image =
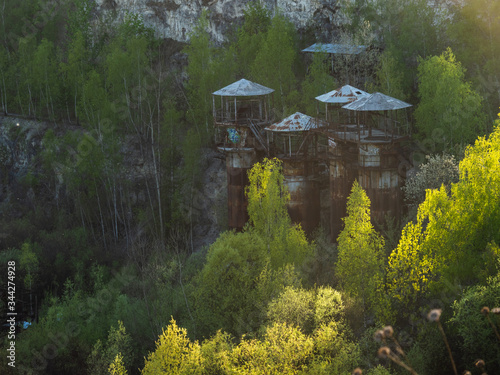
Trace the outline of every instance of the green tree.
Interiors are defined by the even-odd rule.
[[[170,323],[160,336],[157,342],[155,351],[148,354],[144,367],[141,372],[142,375],[165,373],[170,374],[202,374],[203,369],[200,346],[197,342],[191,342],[187,336],[186,329],[178,327],[175,320],[172,317]]]
[[[314,343],[312,338],[305,335],[298,329],[285,323],[277,323],[265,329],[266,330],[262,341],[256,340],[242,340],[240,343],[231,353],[227,364],[226,371],[231,372],[248,374],[269,373],[294,374],[306,369],[308,360],[312,357],[314,347]]]
[[[117,354],[114,360],[110,365],[108,371],[110,375],[127,375],[128,373],[123,363],[123,357],[121,353],[120,353],[118,354]]]
[[[297,58],[297,53],[294,42],[295,32],[293,24],[278,12],[273,18],[260,48],[251,67],[252,78],[259,83],[276,90],[275,101],[275,106],[278,111],[280,117],[291,113],[289,108],[295,103],[290,103],[288,99],[290,95],[296,90],[296,80],[293,68],[295,62]]]
[[[281,294],[279,297],[269,303],[267,311],[267,316],[270,322],[281,323],[286,323],[292,326],[300,328],[302,332],[307,334],[311,333],[314,326],[314,309],[315,295],[314,290],[298,289],[291,287],[287,287]]]
[[[239,233],[225,232],[211,246],[207,254],[206,264],[200,272],[195,283],[196,287],[194,291],[195,304],[198,317],[200,334],[206,337],[221,328],[228,332],[239,335],[257,328],[254,322],[248,320],[249,315],[258,309],[261,302],[255,298],[256,290],[256,280],[265,266],[266,260],[265,246],[260,237],[248,232]]]
[[[74,0],[73,3],[73,9],[70,9],[68,16],[68,23],[67,27],[69,32],[71,36],[72,41],[74,41],[78,34],[79,34],[83,41],[86,47],[87,47],[91,44],[92,30],[90,25],[92,14],[94,4],[93,4],[92,0]]]
[[[116,112],[112,118],[121,122],[125,125],[127,131],[135,133],[140,140],[143,146],[148,140],[147,125],[148,114],[147,97],[149,93],[146,89],[146,72],[150,62],[147,49],[148,45],[146,37],[133,35],[127,38],[129,33],[123,30],[123,35],[119,34],[111,45],[110,50],[106,57],[106,64],[105,84],[110,96],[110,101],[114,103],[117,108],[115,108]]]
[[[271,15],[269,10],[259,1],[252,1],[254,2],[249,2],[244,11],[244,23],[238,30],[237,50],[239,71],[242,76],[248,76],[250,73],[250,69],[263,42],[267,31],[271,23]]]
[[[182,144],[182,155],[184,160],[184,164],[181,171],[183,189],[184,191],[184,201],[186,204],[187,211],[184,216],[188,221],[191,250],[194,251],[193,238],[194,234],[193,229],[195,222],[196,213],[195,212],[194,201],[197,187],[199,186],[202,154],[202,145],[203,141],[199,132],[195,131],[195,129],[189,129]]]
[[[17,53],[16,76],[17,98],[21,112],[30,116],[37,116],[37,109],[34,84],[35,80],[34,76],[33,65],[34,56],[36,49],[35,39],[31,38],[19,38],[19,48]]]
[[[390,256],[387,276],[389,293],[395,300],[399,300],[406,311],[416,310],[421,299],[444,290],[440,298],[455,298],[462,285],[469,285],[482,281],[491,274],[491,263],[495,261],[496,251],[491,247],[491,243],[500,243],[500,233],[497,226],[500,221],[500,197],[495,193],[500,185],[500,168],[497,161],[500,156],[500,128],[496,128],[489,138],[479,137],[474,145],[467,148],[465,157],[459,164],[460,176],[459,181],[451,186],[451,194],[443,186],[438,190],[428,190],[425,201],[419,205],[416,223],[409,223],[404,230],[399,245]]]
[[[342,17],[344,18],[345,26],[347,32],[353,34],[357,32],[367,21],[371,21],[375,16],[375,5],[373,2],[366,0],[345,0],[340,2],[341,6],[340,12]]]
[[[7,49],[2,45],[0,45],[0,102],[2,109],[0,110],[4,113],[8,112],[9,99],[9,95],[8,91],[10,84],[8,87],[9,80],[8,71],[10,63],[10,58]]]
[[[235,58],[236,52],[234,46],[228,46],[228,48],[217,48],[211,39],[207,30],[209,25],[207,13],[203,12],[193,32],[190,36],[190,42],[184,51],[187,55],[188,63],[186,70],[188,77],[188,81],[186,85],[188,110],[187,115],[189,120],[196,128],[204,142],[210,142],[213,133],[212,98],[212,92],[213,92],[231,83],[235,80],[235,73],[236,69]]]
[[[336,267],[337,277],[342,288],[350,295],[361,300],[363,311],[368,311],[375,303],[377,291],[383,280],[383,264],[384,240],[375,230],[370,220],[370,200],[360,185],[355,181],[347,202],[347,216],[344,220],[344,228],[338,238],[338,259]]]
[[[459,298],[452,303],[453,315],[449,322],[457,333],[460,338],[458,342],[464,354],[463,362],[468,363],[472,363],[479,358],[485,358],[488,364],[487,367],[488,372],[495,373],[500,370],[500,355],[498,351],[499,342],[488,320],[498,327],[498,317],[491,313],[488,318],[481,313],[481,309],[485,306],[492,308],[500,306],[500,274],[490,278],[485,285],[480,284],[473,286],[467,288]]]
[[[419,60],[418,74],[419,78],[419,87],[418,91],[420,102],[415,112],[416,126],[422,137],[430,138],[434,136],[436,144],[436,151],[453,150],[455,145],[466,145],[470,143],[479,135],[485,132],[485,116],[483,110],[481,96],[474,91],[469,83],[465,82],[464,77],[465,71],[457,60],[449,47],[441,56],[434,56]],[[440,137],[435,137],[436,129],[440,130]]]
[[[345,329],[334,322],[328,324],[323,324],[311,335],[305,335],[299,328],[283,323],[274,323],[266,328],[261,339],[251,339],[244,337],[240,343],[230,352],[226,354],[226,359],[223,369],[229,373],[254,374],[266,373],[275,374],[349,374],[359,361],[359,347],[350,340]]]
[[[314,358],[308,373],[313,374],[350,374],[354,368],[359,365],[360,359],[360,354],[359,345],[352,341],[350,332],[344,324],[334,321],[321,324],[315,331],[313,335],[314,343]]]
[[[281,294],[270,302],[267,308],[267,317],[270,323],[285,323],[300,328],[303,333],[309,334],[318,329],[323,325],[328,325],[330,322],[343,323],[344,315],[344,306],[341,295],[339,292],[330,287],[320,287],[316,289],[309,289],[297,288],[290,286],[284,288]]]
[[[20,257],[19,262],[20,269],[27,273],[24,279],[24,286],[29,289],[30,295],[30,315],[34,316],[33,305],[33,285],[35,284],[39,271],[39,255],[40,249],[38,244],[33,244],[29,242],[25,242],[21,247],[21,253]]]
[[[132,340],[130,336],[126,331],[122,321],[118,321],[118,327],[112,326],[109,331],[107,341],[104,343],[99,340],[95,343],[87,360],[88,370],[91,374],[106,375],[111,365],[115,364],[116,369],[117,371],[120,365],[126,372],[126,369],[131,369],[131,363],[133,359],[132,348]],[[117,357],[121,357],[117,363],[116,359]]]
[[[308,242],[302,229],[296,225],[292,225],[286,206],[290,196],[284,187],[281,163],[277,158],[270,160],[266,158],[262,163],[256,163],[248,173],[250,185],[245,189],[248,200],[248,208],[250,229],[263,239],[270,257],[272,269],[277,269],[287,264],[301,265],[305,259],[312,255],[313,248]]]
[[[452,9],[452,19],[445,32],[458,58],[467,69],[469,77],[487,102],[489,115],[494,118],[498,104],[498,90],[500,86],[500,68],[497,63],[500,56],[500,23],[497,18],[500,13],[500,2],[493,0],[471,0],[461,4],[456,4]]]
[[[328,286],[322,286],[316,289],[316,298],[314,306],[314,318],[315,326],[318,327],[323,324],[326,325],[333,321],[338,322],[342,322],[344,318],[344,314],[345,306],[340,292]]]
[[[36,276],[38,272],[39,263],[37,253],[40,249],[38,244],[33,244],[29,242],[25,242],[21,247],[20,265],[20,269],[26,271],[26,276],[24,280],[24,285],[31,290],[31,286],[36,280]]]
[[[274,233],[279,232],[281,229],[290,225],[290,219],[286,209],[286,205],[290,199],[290,195],[285,189],[283,184],[284,178],[282,172],[281,161],[275,158],[273,159],[266,159],[261,163],[255,163],[248,174],[249,178],[249,184],[246,189],[246,193],[249,202],[248,204],[249,222],[257,232],[267,239],[272,237]]]
[[[68,53],[67,62],[62,62],[60,68],[60,69],[65,79],[65,84],[69,93],[68,101],[67,105],[73,107],[73,116],[77,118],[77,122],[80,115],[78,112],[78,104],[80,101],[82,93],[81,92],[86,80],[87,74],[90,68],[89,60],[89,51],[86,49],[84,35],[80,32],[76,32],[73,37],[68,47]]]
[[[59,83],[57,65],[55,58],[55,49],[53,43],[43,38],[33,57],[32,65],[33,79],[33,84],[38,101],[45,111],[45,115],[55,120],[56,113],[55,102],[59,95]]]
[[[89,71],[85,78],[85,82],[81,89],[80,108],[77,113],[80,113],[88,130],[92,130],[99,127],[100,121],[107,117],[106,108],[109,104],[109,98],[105,88],[102,76],[95,69]]]
[[[302,283],[301,275],[297,271],[293,265],[289,264],[286,265],[277,269],[272,269],[269,257],[266,257],[266,263],[256,280],[255,293],[255,301],[257,301],[260,310],[258,315],[261,321],[265,319],[268,304],[275,299],[279,297],[287,287],[298,289],[301,287]]]
[[[182,186],[181,169],[178,165],[178,161],[181,157],[183,151],[189,154],[188,145],[183,145],[182,149],[177,140],[181,136],[182,122],[181,124],[182,113],[176,109],[175,103],[171,100],[167,99],[163,106],[163,120],[161,128],[161,133],[163,136],[155,138],[160,141],[159,148],[163,150],[162,157],[163,185],[164,192],[163,196],[167,198],[166,221],[166,225],[170,227],[175,225],[182,220],[180,209],[180,205],[179,192]],[[184,176],[189,176],[187,172]],[[183,160],[187,161],[188,157]],[[185,142],[190,142],[190,139]],[[193,169],[196,166],[192,165]]]
[[[316,108],[317,104],[316,97],[330,91],[335,87],[336,83],[335,79],[330,75],[329,71],[328,54],[320,51],[313,53],[312,62],[308,69],[306,76],[302,84],[302,90],[304,99],[303,102],[305,113],[312,116],[315,116],[317,111]]]
[[[354,53],[349,53],[335,54],[333,62],[333,67],[334,73],[339,82],[343,84],[347,84],[364,89],[368,80],[373,73],[373,68],[376,64],[378,60],[378,54],[377,50],[368,47],[375,43],[375,33],[372,26],[369,21],[365,20],[358,28],[351,32],[344,30],[340,32],[338,36],[334,39],[333,43],[341,45],[349,50],[352,49]],[[358,46],[365,46],[364,50],[356,54]]]
[[[203,362],[206,374],[224,374],[224,367],[226,360],[227,354],[231,352],[234,346],[232,336],[219,330],[216,334],[209,339],[203,341],[201,348],[203,358]]]
[[[142,373],[195,374],[258,374],[262,373],[277,374],[295,374],[299,373],[310,374],[348,374],[360,362],[359,347],[349,339],[349,332],[344,326],[333,321],[323,323],[310,335],[306,335],[298,328],[286,323],[274,323],[264,328],[259,339],[242,336],[237,346],[232,343],[232,336],[219,330],[212,338],[206,340],[200,345],[196,342],[191,342],[187,336],[187,330],[178,327],[173,318],[156,343],[156,350],[149,354]]]
[[[135,320],[139,316],[144,317],[144,306],[135,299],[127,297],[119,292],[124,285],[115,280],[103,284],[102,288],[88,294],[76,288],[74,283],[68,279],[65,284],[65,289],[60,298],[52,297],[46,299],[40,311],[40,317],[39,321],[16,337],[16,349],[19,354],[19,366],[31,367],[35,363],[39,366],[45,366],[46,373],[77,373],[81,371],[87,360],[94,344],[99,340],[106,343],[106,333],[112,324],[116,324],[116,320],[123,320],[125,324],[138,325]],[[120,347],[123,353],[131,353],[124,344],[129,338],[116,331],[109,340],[109,345],[100,346],[104,351],[96,357],[100,357],[108,348]],[[52,359],[43,358],[45,348],[54,344],[54,351],[58,355]],[[108,361],[102,369],[105,374],[114,357],[110,357]],[[130,354],[124,363],[132,363],[135,359]],[[136,336],[144,329],[144,324],[134,332]]]
[[[15,51],[18,46],[18,39],[23,38],[35,39],[38,37],[40,30],[37,26],[35,16],[40,10],[41,2],[38,0],[29,0],[22,2],[18,2],[14,0],[3,0],[1,7],[0,20],[1,24],[0,31],[0,40],[3,46],[9,51]]]
[[[367,91],[376,92],[381,92],[389,96],[404,100],[408,97],[408,93],[404,90],[404,69],[401,63],[394,56],[392,49],[386,49],[380,56],[378,65],[375,72],[375,81],[372,88],[371,86]]]
[[[406,98],[413,98],[417,84],[417,76],[416,71],[418,64],[418,57],[426,58],[439,53],[444,47],[444,41],[442,37],[445,33],[444,28],[446,21],[437,8],[425,0],[378,0],[373,5],[376,10],[368,20],[375,28],[380,30],[383,43],[385,49],[395,61],[384,62],[382,57],[381,63],[386,65],[383,69],[388,69],[393,63],[395,70],[390,78],[401,81],[401,90]],[[387,86],[387,75],[384,80],[382,87]],[[391,96],[386,90],[380,90]],[[396,96],[403,100],[405,98]]]
[[[436,265],[433,256],[422,250],[422,244],[424,241],[422,217],[418,217],[417,223],[409,222],[405,227],[402,232],[401,238],[397,247],[390,255],[388,263],[387,280],[387,289],[396,307],[401,306],[401,312],[405,315],[409,312],[415,311],[421,296],[427,293],[430,281],[434,274]]]

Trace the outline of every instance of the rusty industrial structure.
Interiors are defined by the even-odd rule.
[[[312,131],[320,127],[320,123],[310,116],[298,112],[266,128],[270,154],[282,160],[283,166],[284,183],[290,194],[290,200],[288,204],[288,211],[293,222],[301,224],[305,232],[310,234],[318,227],[320,219],[320,197],[318,173],[318,134]]]
[[[271,109],[273,89],[242,79],[213,93],[213,115],[216,128],[216,142],[219,150],[224,152],[226,156],[226,162],[228,193],[228,223],[230,228],[241,230],[248,219],[247,207],[248,203],[245,194],[245,187],[249,182],[247,174],[255,162],[268,152],[268,146],[263,135],[263,128],[271,124],[273,120]]]
[[[266,156],[279,158],[283,163],[284,183],[290,193],[291,198],[288,209],[292,221],[301,225],[309,236],[319,226],[322,206],[328,206],[329,225],[323,225],[329,229],[331,241],[335,241],[342,229],[342,219],[346,214],[346,203],[355,179],[364,188],[371,201],[372,222],[382,224],[387,216],[399,218],[402,207],[401,187],[405,176],[398,170],[402,142],[410,136],[406,109],[412,105],[379,93],[370,94],[347,85],[317,97],[318,104],[317,117],[311,117],[298,112],[276,123],[272,115],[273,90],[264,86],[243,79],[213,93],[213,112],[218,149],[226,155],[229,227],[240,231],[248,219],[245,187],[248,183],[247,173],[254,163]],[[327,205],[321,203],[321,191],[326,188],[329,192]]]
[[[329,162],[330,190],[330,234],[332,239],[336,239],[342,228],[342,219],[346,214],[346,204],[353,182],[357,179],[361,187],[363,187],[371,201],[371,209],[372,221],[381,224],[387,215],[399,219],[402,207],[402,199],[401,188],[403,181],[398,169],[401,154],[400,143],[409,137],[409,126],[405,109],[411,105],[380,93],[369,94],[349,86],[345,86],[333,92],[317,97],[318,101],[325,103],[325,120],[328,125],[320,130],[328,138],[329,144],[328,158]]]

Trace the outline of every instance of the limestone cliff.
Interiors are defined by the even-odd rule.
[[[244,10],[249,2],[255,0],[96,0],[98,11],[103,12],[115,10],[119,15],[128,12],[141,15],[146,25],[154,28],[159,38],[169,38],[181,42],[187,42],[190,34],[197,22],[203,10],[209,11],[209,29],[214,39],[218,42],[224,41],[226,32],[234,25],[242,20]],[[316,33],[328,35],[331,30],[333,24],[337,24],[336,20],[338,7],[337,0],[262,0],[263,4],[273,12],[279,8],[295,25],[299,31],[304,30],[313,25],[322,27],[316,29]]]

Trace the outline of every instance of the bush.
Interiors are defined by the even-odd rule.
[[[427,162],[421,165],[419,171],[412,177],[407,180],[405,185],[403,188],[406,200],[410,205],[415,206],[424,201],[427,189],[439,189],[444,184],[448,192],[450,192],[451,184],[459,181],[459,170],[458,163],[453,155],[444,154],[430,155],[426,156]]]
[[[500,307],[500,275],[489,279],[487,285],[476,285],[465,290],[460,299],[455,301],[452,306],[453,310],[453,316],[450,320],[450,322],[460,338],[458,341],[463,352],[463,359],[465,363],[472,363],[479,358],[481,358],[488,362],[487,373],[500,373],[500,353],[498,340],[486,317],[481,314],[481,309],[485,306],[492,307]],[[492,322],[498,327],[500,320],[496,315],[488,314]]]
[[[309,334],[321,326],[333,322],[342,323],[344,316],[344,307],[341,294],[337,291],[330,287],[320,287],[315,290],[307,290],[302,288],[286,287],[279,296],[269,303],[267,311],[267,318],[272,323],[286,323],[300,329],[304,333]]]

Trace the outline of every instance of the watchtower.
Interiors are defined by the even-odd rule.
[[[248,201],[245,195],[245,188],[249,182],[247,173],[257,159],[258,154],[268,154],[268,147],[263,135],[263,129],[272,123],[272,118],[271,106],[274,90],[245,79],[242,79],[213,93],[213,110],[214,124],[216,128],[216,141],[218,149],[226,154],[226,160],[228,195],[228,222],[229,228],[241,230],[248,220],[248,215],[247,211]]]
[[[288,189],[290,196],[290,201],[288,205],[288,211],[293,222],[300,223],[305,232],[310,236],[320,222],[320,199],[318,175],[318,134],[312,132],[322,125],[317,120],[300,112],[296,113],[266,128],[268,142],[271,155],[280,159],[283,163],[284,184]]]
[[[405,110],[412,105],[380,93],[368,94],[353,87],[345,87],[317,97],[318,101],[325,103],[326,107],[324,117],[327,125],[323,133],[329,140],[328,158],[330,167],[330,230],[332,239],[336,239],[342,228],[342,219],[346,214],[346,201],[353,183],[356,178],[371,200],[372,219],[379,224],[384,222],[386,214],[398,218],[402,205],[401,185],[405,176],[401,176],[398,166],[401,153],[400,143],[409,137],[409,126]]]

